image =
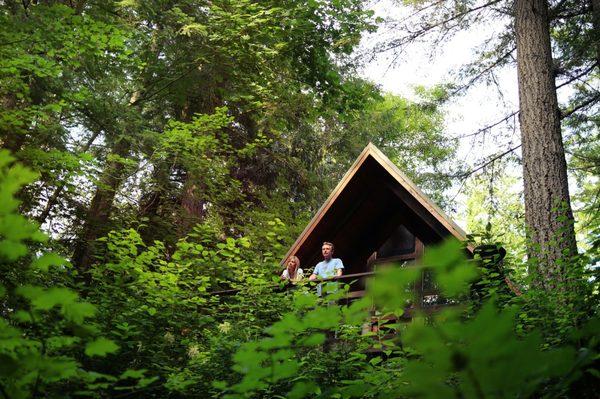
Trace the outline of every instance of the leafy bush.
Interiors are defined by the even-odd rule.
[[[5,398],[25,398],[38,396],[44,392],[60,392],[68,383],[70,395],[77,391],[93,396],[95,391],[119,384],[119,389],[136,389],[152,381],[143,377],[144,373],[131,370],[119,377],[95,372],[83,365],[93,363],[95,358],[114,354],[120,348],[115,342],[102,336],[97,325],[93,322],[97,307],[81,299],[73,289],[52,284],[51,268],[64,277],[71,269],[70,263],[57,254],[45,251],[44,246],[48,239],[36,226],[17,212],[19,201],[14,197],[21,187],[35,179],[36,175],[23,166],[13,163],[14,159],[5,151],[0,151],[0,386],[0,394]],[[133,377],[134,384],[124,384],[129,377]],[[35,254],[30,251],[29,246],[35,247]]]
[[[368,290],[368,296],[348,307],[332,305],[343,293],[337,292],[321,300],[306,292],[299,292],[294,299],[295,309],[269,328],[266,337],[243,345],[234,356],[234,369],[242,378],[235,384],[216,383],[228,397],[266,397],[278,395],[293,398],[312,396],[343,398],[382,397],[463,397],[467,398],[548,396],[554,397],[566,395],[577,386],[576,382],[597,374],[595,367],[598,342],[591,332],[598,326],[598,319],[591,319],[585,328],[570,332],[581,339],[579,347],[570,342],[557,347],[547,347],[540,329],[532,328],[526,333],[518,329],[520,309],[516,306],[498,307],[494,297],[485,300],[478,311],[471,311],[470,284],[478,275],[475,262],[466,260],[458,242],[450,241],[436,249],[430,249],[420,265],[389,269],[373,281]],[[425,270],[432,272],[442,295],[455,304],[432,314],[418,307],[413,290],[401,288],[413,286]],[[363,327],[374,306],[396,320],[384,325],[388,332],[395,333],[384,340],[371,340],[368,346]],[[407,308],[413,313],[411,324],[398,322]],[[343,354],[346,359],[329,365],[327,360]],[[594,390],[589,386],[578,393],[592,395]]]

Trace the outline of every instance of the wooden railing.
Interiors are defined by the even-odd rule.
[[[371,271],[369,272],[365,272],[342,275],[343,276],[335,276],[330,278],[320,279],[315,280],[311,281],[307,279],[302,280],[301,283],[319,283],[331,281],[350,282],[357,279],[366,278],[374,276],[377,272]],[[241,291],[241,289],[237,288],[235,289],[230,289],[213,291],[206,293],[209,295],[223,296],[234,295]],[[295,284],[289,281],[284,281],[285,284],[282,288],[281,283],[276,284],[272,284],[267,287],[277,289],[287,289],[294,288]],[[360,292],[364,294],[364,290]]]

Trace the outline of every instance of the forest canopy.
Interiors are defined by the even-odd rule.
[[[395,1],[393,6],[406,8],[402,22],[379,17],[365,1],[212,0],[39,1],[0,1],[0,398],[69,397],[327,397],[336,398],[389,397],[594,397],[598,389],[598,267],[600,243],[599,150],[600,5],[599,1]],[[425,258],[381,272],[366,289],[365,296],[347,305],[350,282],[318,297],[313,283],[287,284],[280,279],[284,254],[367,143],[373,143],[441,207],[455,215],[461,211],[469,231],[468,242],[447,241],[426,251]],[[365,59],[360,40],[391,26],[393,33],[368,51],[401,55],[407,45],[418,42],[433,49],[462,29],[495,20],[507,21],[502,33],[457,73],[460,81],[439,85],[421,84],[409,98],[388,92],[359,73]],[[476,84],[494,83],[494,69],[509,66],[519,76],[519,109],[514,112],[522,143],[482,161],[472,170],[460,158],[458,140],[446,134],[446,103]],[[428,281],[448,306],[436,313],[418,308],[415,286]],[[466,203],[457,206],[449,188],[464,188]],[[566,102],[558,100],[557,91],[567,86],[572,94]],[[464,257],[465,245],[476,248],[474,259]],[[493,132],[494,124],[474,133]],[[524,191],[514,190],[522,179]]]

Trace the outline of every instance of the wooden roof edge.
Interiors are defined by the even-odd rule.
[[[295,254],[298,249],[304,242],[330,207],[341,193],[348,183],[368,157],[371,156],[381,165],[443,225],[446,227],[451,234],[461,241],[466,241],[466,233],[436,204],[424,193],[378,148],[370,141],[340,181],[332,191],[327,199],[319,209],[294,243],[279,264],[283,264],[288,257]],[[474,249],[471,244],[466,247],[472,253]]]
[[[283,264],[288,257],[294,255],[297,250],[304,242],[330,207],[341,193],[356,172],[367,158],[370,153],[370,148],[375,146],[370,142],[363,150],[348,170],[340,181],[332,191],[326,201],[321,206],[289,250],[279,264]]]
[[[380,150],[370,142],[367,147],[369,154],[375,158],[413,197],[417,199],[428,211],[458,239],[463,242],[467,240],[466,232],[447,215],[444,211],[413,183],[411,179],[407,176]],[[466,247],[472,253],[474,249],[471,244]]]

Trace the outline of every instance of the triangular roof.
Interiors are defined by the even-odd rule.
[[[345,264],[355,269],[369,257],[401,223],[426,244],[440,242],[444,237],[451,235],[462,241],[466,239],[465,232],[452,220],[430,199],[373,144],[369,143],[365,148],[291,247],[284,259],[292,255],[299,256],[303,266],[313,266],[320,258],[320,249],[323,241],[332,241],[336,246],[336,254],[343,258]]]

